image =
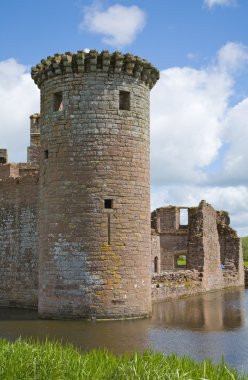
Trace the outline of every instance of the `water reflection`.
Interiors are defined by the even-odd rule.
[[[234,291],[208,293],[203,296],[196,296],[190,298],[157,303],[153,305],[153,321],[167,327],[179,328],[195,330],[214,331],[220,331],[231,330],[242,327],[245,323],[244,306],[244,289],[232,290]]]
[[[216,292],[184,299],[154,304],[153,309],[153,315],[151,319],[120,321],[107,321],[103,322],[93,321],[51,321],[39,320],[35,311],[0,308],[0,337],[13,340],[21,336],[25,338],[33,337],[43,340],[47,337],[67,343],[72,343],[85,351],[93,348],[104,347],[118,354],[137,350],[141,351],[149,348],[169,354],[175,352],[181,355],[189,355],[199,360],[212,357],[215,362],[220,361],[223,354],[229,365],[248,372],[248,328],[246,320],[248,313],[248,289],[233,290]]]

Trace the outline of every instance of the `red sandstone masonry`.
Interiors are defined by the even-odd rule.
[[[240,286],[244,285],[244,280],[243,259],[241,242],[236,233],[229,225],[230,219],[227,212],[223,211],[216,212],[212,207],[203,200],[198,207],[194,207],[188,208],[188,226],[180,226],[179,217],[180,207],[172,206],[164,207],[156,210],[152,213],[151,218],[152,226],[159,236],[160,244],[160,250],[157,254],[160,259],[161,276],[154,276],[152,280],[157,281],[156,288],[152,285],[152,294],[153,300],[160,300],[183,295],[190,295],[196,292],[201,292],[235,286]],[[180,255],[185,255],[187,259],[186,268],[198,272],[197,284],[193,281],[194,287],[187,287],[183,285],[181,279],[184,272],[175,266],[175,260]],[[166,282],[162,277],[165,276]]]
[[[119,53],[110,54],[106,52],[99,53],[92,51],[88,54],[83,53],[56,55],[44,60],[32,70],[32,75],[41,90],[41,146],[42,158],[41,163],[40,212],[39,313],[41,317],[68,318],[95,317],[99,318],[136,317],[148,316],[151,311],[151,279],[150,264],[151,258],[149,148],[149,91],[158,79],[158,71],[147,62],[128,54],[124,56]],[[120,91],[130,94],[130,109],[120,109]],[[105,208],[105,200],[112,200],[112,208]]]
[[[6,306],[37,307],[38,299],[38,211],[38,174],[26,176],[21,178],[12,178],[0,180],[0,290],[0,304]]]

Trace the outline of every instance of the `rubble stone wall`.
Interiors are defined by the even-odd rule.
[[[31,307],[37,307],[38,299],[38,178],[36,174],[19,178],[0,179],[0,290],[0,305],[10,306]]]
[[[162,273],[158,275],[153,275],[152,280],[152,300],[155,302],[162,301],[166,299],[178,298],[179,297],[188,296],[199,293],[204,291],[200,277],[198,271],[192,270],[182,270],[178,271],[167,271]]]

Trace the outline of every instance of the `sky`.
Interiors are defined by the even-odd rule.
[[[241,236],[248,236],[248,35],[247,30],[248,0],[84,0],[44,0],[40,2],[33,0],[2,0],[0,7],[0,148],[8,148],[10,162],[26,162],[26,148],[29,144],[29,116],[39,111],[39,93],[30,76],[30,68],[49,55],[60,52],[90,49],[129,52],[148,60],[159,69],[161,78],[151,92],[151,209],[167,205],[194,206],[204,199],[218,210],[227,210],[231,217],[231,224]]]

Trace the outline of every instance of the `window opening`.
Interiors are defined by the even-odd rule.
[[[54,111],[63,111],[63,99],[62,92],[56,92],[58,93],[54,93],[53,106]]]
[[[44,158],[47,159],[48,159],[49,155],[49,151],[47,150],[45,150],[44,153]]]
[[[154,273],[158,273],[158,258],[157,255],[154,259]]]
[[[176,268],[185,268],[187,263],[186,256],[187,255],[179,255],[177,256],[176,257],[176,262],[175,264]]]
[[[129,112],[130,108],[130,92],[126,91],[120,91],[119,94],[119,109],[122,110],[128,110]]]
[[[111,199],[105,199],[104,202],[104,207],[107,209],[112,209],[113,207],[113,200]]]
[[[184,227],[188,226],[188,209],[186,208],[181,208],[180,211],[180,226]]]
[[[5,164],[7,161],[5,157],[0,157],[0,164]]]

